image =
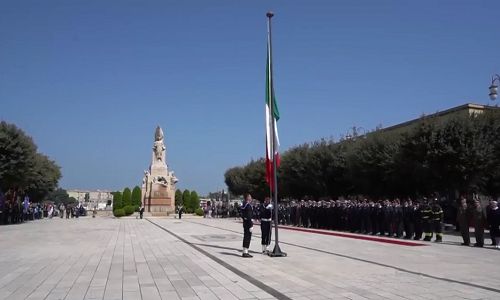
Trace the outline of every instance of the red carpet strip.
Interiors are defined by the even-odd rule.
[[[280,225],[279,228],[287,230],[303,232],[334,236],[355,239],[375,242],[392,244],[396,245],[412,247],[427,246],[427,244],[409,241],[400,239],[392,238],[387,237],[387,238],[376,236],[356,234],[346,233],[340,232],[315,229],[287,226]],[[253,225],[260,225],[257,222]],[[237,222],[242,223],[241,220]]]

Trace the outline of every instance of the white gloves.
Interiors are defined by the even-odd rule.
[[[272,204],[268,204],[266,208],[267,209],[272,209],[273,207],[273,205]]]
[[[252,226],[249,230],[249,232],[252,232],[253,231],[253,227]]]

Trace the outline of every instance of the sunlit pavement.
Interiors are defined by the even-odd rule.
[[[251,247],[254,257],[249,259],[241,258],[242,225],[228,219],[130,219],[88,218],[42,220],[19,225],[0,227],[0,299],[161,299],[165,300],[186,299],[429,299],[500,299],[500,275],[498,271],[499,250],[456,246],[458,237],[445,237],[446,244],[430,244],[426,247],[412,247],[287,230],[279,230],[282,250],[288,253],[287,257],[273,258],[260,254],[260,228],[255,226]]]

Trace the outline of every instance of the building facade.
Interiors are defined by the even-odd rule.
[[[75,190],[67,190],[69,197],[73,197],[79,202],[87,209],[92,209],[96,208],[99,210],[104,210],[108,203],[112,203],[113,197],[111,191],[103,190],[79,190],[73,189]]]
[[[433,114],[423,116],[427,118],[432,118],[437,117],[439,121],[444,121],[458,116],[462,116],[482,113],[487,110],[500,109],[500,107],[475,104],[471,103],[466,104],[462,105],[441,111],[439,111]],[[385,128],[378,130],[380,132],[391,132],[398,133],[406,131],[410,129],[420,121],[421,117]]]

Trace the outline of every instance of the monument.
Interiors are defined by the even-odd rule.
[[[149,170],[145,170],[141,188],[142,192],[142,202],[144,205],[146,213],[147,212],[158,215],[164,215],[175,211],[175,185],[178,181],[173,172],[168,170],[168,166],[166,162],[166,148],[164,142],[164,135],[160,126],[156,127],[154,145],[152,149],[152,161]]]

